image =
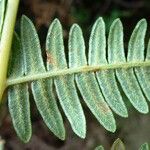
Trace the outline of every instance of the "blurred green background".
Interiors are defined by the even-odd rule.
[[[50,24],[54,18],[58,18],[61,22],[63,27],[64,33],[64,40],[66,47],[67,52],[67,44],[69,29],[73,23],[78,23],[83,30],[83,33],[85,40],[86,45],[88,49],[88,42],[92,26],[97,18],[100,16],[102,16],[106,24],[106,34],[108,35],[110,26],[114,19],[120,18],[123,24],[124,28],[124,38],[125,50],[127,50],[127,47],[130,36],[137,22],[142,18],[146,18],[148,25],[147,36],[146,34],[145,44],[146,46],[150,35],[150,0],[21,0],[16,27],[16,29],[19,33],[20,16],[23,14],[27,15],[34,23],[38,32],[43,50],[45,49],[45,41],[48,28]],[[124,100],[128,106],[129,118],[125,119],[115,115],[117,122],[118,129],[115,133],[111,133],[105,130],[96,120],[90,112],[83,103],[85,113],[87,120],[87,136],[85,140],[80,139],[75,135],[71,129],[69,124],[66,118],[64,116],[64,120],[67,132],[67,136],[66,141],[61,141],[54,137],[52,133],[48,129],[43,122],[39,114],[36,109],[35,104],[31,98],[32,106],[31,104],[32,111],[33,135],[31,141],[27,144],[23,144],[17,137],[12,126],[11,120],[8,112],[5,110],[3,121],[0,128],[0,133],[2,137],[6,142],[5,147],[6,150],[73,150],[92,150],[97,146],[101,144],[108,150],[116,138],[121,138],[126,145],[127,150],[136,150],[142,143],[146,142],[150,142],[150,114],[143,115],[134,110],[126,98],[124,96]]]

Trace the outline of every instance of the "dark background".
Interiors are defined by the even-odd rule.
[[[48,129],[43,122],[36,108],[33,100],[31,98],[31,106],[33,133],[31,141],[27,144],[24,144],[18,139],[14,130],[12,124],[7,108],[7,106],[3,107],[3,112],[1,113],[0,124],[0,134],[5,141],[6,142],[5,147],[6,150],[70,150],[90,150],[101,144],[108,150],[116,138],[121,138],[126,145],[127,150],[136,150],[142,143],[146,142],[150,142],[150,114],[143,115],[134,110],[134,109],[130,104],[126,98],[125,100],[128,106],[129,118],[125,119],[115,115],[116,120],[118,128],[114,134],[107,131],[99,124],[84,104],[83,105],[87,121],[87,135],[85,140],[81,139],[74,134],[64,114],[63,113],[65,126],[66,126],[67,136],[65,141],[61,141],[55,137],[53,135]],[[74,23],[78,23],[83,30],[86,45],[88,45],[88,41],[92,25],[99,16],[101,16],[104,18],[106,25],[106,31],[108,35],[110,25],[115,18],[121,18],[124,28],[125,43],[125,47],[127,50],[127,45],[131,34],[137,22],[142,18],[146,18],[148,23],[148,29],[146,37],[146,46],[150,32],[149,28],[150,24],[150,0],[21,0],[16,27],[16,30],[19,31],[20,18],[22,14],[27,15],[34,23],[38,32],[43,50],[44,48],[45,40],[48,28],[53,19],[57,17],[61,21],[64,31],[65,46],[67,43],[68,35],[70,27]]]

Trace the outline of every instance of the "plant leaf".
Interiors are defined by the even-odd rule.
[[[144,145],[143,143],[139,149],[140,150],[149,150],[149,144],[148,143],[144,143]]]
[[[88,59],[89,65],[93,65],[94,66],[102,64],[107,64],[106,55],[106,43],[105,28],[105,24],[102,18],[101,17],[97,19],[92,28],[92,29],[89,42],[89,51],[88,55],[89,53]]]
[[[109,32],[107,44],[106,44],[105,25],[102,18],[98,18],[92,29],[89,43],[88,62],[86,58],[85,45],[83,35],[80,27],[76,24],[72,25],[69,35],[69,40],[68,44],[69,52],[69,62],[67,63],[65,56],[62,29],[60,22],[56,19],[54,20],[49,29],[46,42],[46,46],[47,62],[43,62],[39,39],[37,33],[33,24],[27,17],[23,16],[21,23],[21,37],[22,49],[18,48],[17,43],[13,49],[11,62],[8,74],[8,78],[7,82],[8,90],[9,107],[14,126],[20,138],[25,142],[29,141],[31,132],[29,96],[28,89],[28,83],[31,82],[31,89],[38,109],[45,123],[56,136],[63,140],[65,139],[65,131],[62,117],[58,108],[57,103],[57,97],[71,125],[74,132],[82,138],[85,138],[86,132],[86,125],[85,116],[79,98],[77,88],[86,104],[102,126],[103,126],[109,131],[114,132],[116,129],[116,123],[111,109],[120,116],[127,117],[128,115],[127,109],[122,98],[125,93],[128,98],[134,107],[141,113],[148,113],[149,109],[146,101],[146,97],[150,102],[149,89],[150,80],[149,76],[150,58],[150,42],[148,46],[146,58],[144,56],[144,41],[147,24],[143,18],[137,25],[132,34],[129,44],[129,48],[127,54],[127,59],[125,56],[123,40],[123,27],[121,21],[117,18],[113,23]],[[109,49],[106,52],[106,45]],[[125,92],[120,94],[120,91]],[[45,68],[44,64],[48,66]],[[55,92],[56,91],[57,96],[56,98]]]
[[[144,41],[147,27],[147,23],[145,19],[143,19],[139,21],[136,26],[131,36],[128,47],[128,52],[127,61],[131,62],[132,60],[132,62],[137,61],[142,61],[140,60],[144,61]]]
[[[125,150],[125,147],[123,142],[118,138],[113,144],[111,148],[111,150]]]
[[[104,150],[103,146],[98,146],[94,149],[97,150]]]
[[[8,89],[8,102],[9,110],[12,120],[13,124],[18,136],[19,136],[22,141],[27,142],[28,142],[31,136],[32,132],[31,126],[30,111],[29,95],[27,83],[23,83],[23,84],[14,85]],[[10,63],[8,76],[11,78],[20,77],[18,76],[23,76],[24,72],[23,67],[23,57],[21,49],[21,45],[19,37],[15,34],[14,35],[14,36],[12,48],[13,53],[12,54],[12,58]]]
[[[66,76],[62,76],[54,78],[54,81],[58,97],[60,101],[60,103],[71,125],[73,130],[76,134],[82,138],[85,138],[86,130],[86,124],[84,114],[77,94],[76,89],[74,82],[74,75],[68,75]],[[47,56],[47,69],[50,71],[67,68],[67,65],[64,52],[62,29],[60,22],[56,19],[55,19],[51,25],[49,29],[46,42]]]

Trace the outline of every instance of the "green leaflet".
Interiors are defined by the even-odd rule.
[[[13,124],[18,136],[19,136],[22,141],[27,142],[28,142],[31,136],[32,131],[31,126],[30,112],[29,95],[27,83],[23,83],[23,84],[14,85],[8,89],[8,102],[9,110],[12,120]],[[15,33],[12,48],[13,53],[12,54],[12,59],[11,59],[9,68],[8,75],[10,78],[15,78],[21,76],[23,76],[24,72],[23,67],[23,56],[21,50],[20,41],[17,35]]]
[[[40,42],[39,41],[38,36],[34,27],[33,23],[25,16],[23,16],[21,22],[21,37],[23,50],[24,56],[25,70],[25,74],[34,74],[40,72],[45,72],[45,69],[41,54]]]
[[[97,19],[92,28],[92,29],[89,42],[89,51],[88,55],[89,53],[88,59],[89,65],[93,65],[94,66],[102,64],[107,64],[106,55],[106,43],[105,28],[105,24],[102,18],[101,17]]]
[[[82,138],[85,138],[86,130],[86,126],[85,117],[77,94],[75,85],[74,80],[74,75],[69,75],[65,76],[61,76],[53,79],[56,87],[57,94],[60,101],[60,103],[71,125],[73,130],[76,134]],[[51,25],[49,29],[46,42],[47,56],[47,69],[51,71],[61,69],[67,68],[67,65],[64,52],[62,29],[60,22],[56,19],[55,19]]]
[[[144,145],[143,143],[139,149],[140,150],[149,150],[149,144],[148,143],[144,143]]]
[[[6,0],[0,0],[0,36],[1,38],[1,34],[4,20],[5,6]]]
[[[99,146],[94,149],[96,150],[104,150],[103,146]]]
[[[26,143],[27,142],[30,140],[32,132],[31,125],[30,108],[29,97],[28,88],[27,84],[19,84],[21,85],[16,85],[12,87],[9,88],[8,95],[8,101],[9,111],[12,119],[13,125],[17,133],[17,134],[22,141]]]
[[[37,107],[44,120],[46,124],[49,128],[56,136],[62,140],[66,139],[65,138],[65,129],[63,123],[62,117],[59,111],[56,101],[56,99],[53,93],[53,80],[47,79],[39,80],[39,82],[35,82],[32,84],[33,92],[34,97],[36,102]]]
[[[79,73],[75,75],[75,80],[76,78],[77,85],[85,102],[94,115],[101,124],[108,130],[114,132],[116,129],[115,121],[113,115],[111,111],[104,100],[95,77],[94,73]],[[69,61],[71,62],[69,67],[75,67],[84,66],[88,63],[86,62],[85,49],[84,41],[83,37],[82,32],[79,26],[75,24],[75,25],[72,26],[69,37]]]
[[[113,70],[103,70],[105,71],[100,71],[96,72],[96,75],[103,94],[107,102],[112,109],[119,115],[125,117],[129,116],[128,115],[126,107],[122,99],[122,97],[118,89],[117,82],[115,78],[115,71]],[[102,65],[103,63],[107,64],[106,55],[106,39],[104,38],[105,36],[105,26],[103,21],[101,17],[100,19],[97,20],[93,27],[90,38],[89,47],[89,65]],[[110,31],[108,41],[108,59],[110,64],[115,62],[112,61],[115,59],[117,61],[118,58],[122,59],[120,58],[122,57],[114,58],[113,59],[113,55],[110,54],[114,51],[118,53],[119,49],[113,44],[113,40],[111,39],[119,38],[115,41],[119,41],[122,40],[122,33],[120,24],[118,24],[118,20],[116,20],[112,25]],[[102,40],[102,44],[101,46],[101,42]],[[91,59],[96,58],[93,60]]]
[[[131,36],[128,47],[128,52],[127,61],[131,62],[132,60],[132,62],[137,61],[144,61],[144,41],[147,27],[147,23],[145,19],[143,19],[139,21],[136,26]]]
[[[23,76],[24,72],[24,67],[23,56],[21,44],[21,41],[18,35],[16,34],[18,33],[14,33],[14,35],[12,45],[12,49],[11,47],[12,51],[10,57],[10,61],[8,71],[8,77],[11,78],[15,78],[21,76]],[[15,56],[15,60],[14,58]]]
[[[42,117],[46,124],[53,133],[59,138],[63,140],[65,139],[65,131],[62,118],[57,106],[56,102],[56,98],[54,97],[53,90],[53,80],[49,79],[45,80],[35,81],[31,84],[33,95],[38,109]],[[45,72],[45,68],[43,63],[39,41],[38,36],[35,29],[33,24],[32,23],[27,17],[23,16],[22,18],[21,25],[21,35],[22,43],[24,54],[25,67],[26,75],[40,72]]]
[[[118,138],[113,144],[111,148],[111,150],[125,150],[125,147],[123,142]]]
[[[51,71],[52,70],[62,69],[67,68],[67,63],[65,58],[64,47],[63,39],[62,28],[60,23],[58,19],[55,19],[50,26],[49,29],[47,36],[46,42],[46,46],[47,62],[47,69]]]
[[[108,60],[109,64],[115,64],[119,62],[120,63],[125,63],[126,61],[124,53],[123,35],[123,27],[121,22],[120,19],[116,19],[116,21],[115,19],[110,28],[110,30],[108,40]]]

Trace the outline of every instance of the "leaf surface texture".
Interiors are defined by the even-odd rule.
[[[105,23],[101,17],[97,19],[93,26],[89,40],[89,47],[86,48],[82,31],[78,24],[74,24],[71,28],[69,33],[68,50],[65,50],[63,38],[63,30],[61,24],[57,18],[51,24],[49,28],[46,40],[46,49],[42,53],[39,40],[35,27],[30,19],[23,15],[21,22],[21,42],[17,36],[15,36],[13,44],[7,83],[8,89],[8,102],[10,114],[16,131],[19,137],[25,142],[29,141],[31,134],[31,128],[29,94],[28,90],[31,83],[31,89],[36,105],[44,121],[50,130],[59,138],[63,140],[65,139],[66,132],[61,114],[58,105],[59,102],[74,132],[81,138],[85,138],[86,134],[86,121],[84,112],[81,104],[84,100],[83,106],[85,103],[98,121],[105,129],[111,132],[115,132],[116,128],[116,123],[113,112],[122,117],[128,117],[128,111],[121,91],[123,91],[135,109],[142,113],[148,113],[149,110],[147,102],[147,98],[150,102],[150,79],[149,75],[150,59],[150,41],[146,50],[145,45],[145,37],[147,26],[146,20],[143,19],[138,22],[130,38],[128,46],[128,50],[125,50],[123,38],[123,26],[120,19],[115,19],[110,28],[108,38],[106,38],[105,27]],[[43,53],[47,58],[43,57]],[[127,51],[127,56],[124,54]]]

